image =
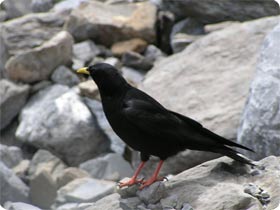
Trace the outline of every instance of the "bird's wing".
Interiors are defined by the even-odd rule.
[[[127,100],[124,104],[122,111],[126,119],[133,125],[144,132],[148,133],[152,136],[158,136],[167,135],[170,137],[174,137],[179,135],[179,133],[182,121],[170,113],[165,109],[157,104],[151,101],[143,99],[130,99],[132,100]]]

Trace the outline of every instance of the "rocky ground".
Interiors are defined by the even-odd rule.
[[[122,209],[159,210],[163,209],[198,210],[210,209],[217,210],[263,209],[272,210],[280,207],[280,20],[278,4],[274,0],[228,1],[187,1],[154,0],[146,1],[120,0],[6,0],[0,5],[0,112],[1,116],[0,161],[0,205],[9,210],[36,210],[40,209],[63,210],[113,210]],[[162,175],[168,175],[169,181],[159,182],[139,192],[137,186],[119,190],[116,183],[124,177],[130,177],[139,161],[138,154],[130,150],[113,132],[104,116],[97,87],[92,81],[74,73],[77,68],[100,62],[106,62],[117,67],[128,81],[153,96],[168,108],[196,119],[206,127],[217,133],[254,149],[257,153],[244,153],[258,162],[256,167],[244,166],[225,157],[213,160],[217,154],[187,150],[167,160],[161,171]],[[156,158],[152,158],[141,176],[149,176],[155,168]]]

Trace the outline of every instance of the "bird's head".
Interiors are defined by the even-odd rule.
[[[124,78],[121,75],[116,68],[109,64],[105,63],[97,63],[99,64],[92,65],[88,67],[81,68],[77,70],[77,73],[80,73],[90,75],[94,81],[97,85],[101,94],[105,95],[109,95],[109,96],[117,93],[124,88],[125,88],[129,85],[128,84]]]

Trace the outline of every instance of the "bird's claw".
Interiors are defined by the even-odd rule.
[[[140,179],[136,180],[138,179],[132,178],[126,182],[119,182],[118,185],[119,189],[120,188],[128,186],[131,186],[137,184],[142,184],[144,180],[144,178]]]

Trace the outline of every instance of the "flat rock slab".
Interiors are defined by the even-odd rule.
[[[113,193],[113,191],[115,186],[115,182],[105,181],[90,178],[84,177],[86,178],[79,178],[74,180],[58,190],[58,195],[56,199],[57,204],[69,203],[71,202],[75,203],[90,202],[94,202],[109,194]]]

